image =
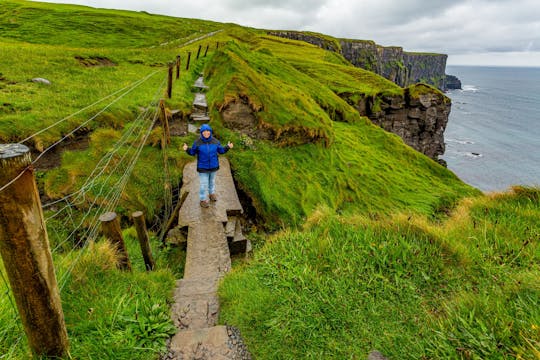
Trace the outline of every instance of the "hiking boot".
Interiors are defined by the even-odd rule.
[[[200,206],[204,208],[208,208],[209,206],[209,201],[207,200],[202,200],[204,201],[200,201]]]
[[[210,194],[209,197],[210,201],[215,202],[217,201],[217,197],[216,194]]]

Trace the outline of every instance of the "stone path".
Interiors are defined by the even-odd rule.
[[[247,359],[251,358],[239,335],[238,330],[228,326],[216,326],[219,313],[219,303],[217,292],[219,281],[231,267],[230,248],[245,252],[250,246],[249,241],[241,233],[240,216],[243,212],[233,181],[228,160],[221,156],[219,170],[216,177],[216,193],[219,199],[208,208],[200,208],[198,195],[199,183],[195,162],[190,163],[184,168],[182,194],[187,193],[187,197],[179,212],[179,228],[188,228],[186,260],[184,278],[177,281],[171,315],[179,332],[171,339],[169,352],[165,359]]]

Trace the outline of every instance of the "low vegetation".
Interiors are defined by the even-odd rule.
[[[258,359],[365,358],[370,351],[377,349],[390,358],[425,359],[538,359],[540,346],[540,269],[539,265],[540,209],[538,189],[516,188],[511,193],[464,199],[447,220],[435,224],[424,216],[395,215],[389,220],[374,220],[364,215],[338,215],[324,207],[313,213],[301,229],[287,229],[273,235],[251,261],[236,266],[221,286],[222,321],[239,327],[251,351]]]
[[[428,86],[419,85],[404,89],[372,73],[354,67],[336,53],[302,42],[269,36],[265,32],[229,24],[86,7],[5,0],[0,10],[0,139],[3,143],[24,141],[37,155],[61,139],[88,142],[76,151],[67,150],[45,170],[36,171],[42,197],[52,202],[84,189],[84,197],[59,216],[53,215],[60,205],[46,209],[47,225],[59,282],[73,358],[156,359],[166,349],[166,340],[175,330],[168,315],[175,279],[182,277],[184,253],[177,248],[160,246],[157,226],[151,240],[158,270],[146,273],[128,216],[134,210],[144,210],[150,224],[163,223],[172,189],[179,185],[183,166],[192,159],[180,150],[182,143],[192,141],[197,135],[173,136],[169,145],[162,150],[162,126],[154,124],[158,99],[164,98],[167,63],[181,55],[181,73],[165,106],[184,115],[190,112],[193,95],[191,85],[202,71],[210,88],[207,93],[216,137],[236,143],[228,154],[239,189],[246,195],[258,216],[252,232],[256,250],[251,259],[236,261],[233,272],[223,281],[221,321],[238,327],[255,358],[363,358],[374,348],[393,358],[539,358],[540,338],[539,189],[516,187],[506,194],[484,195],[459,180],[454,174],[405,145],[400,138],[375,126],[355,109],[358,99],[369,96],[374,102],[386,96],[440,93]],[[71,232],[77,223],[90,228],[90,218],[111,204],[123,220],[124,233],[134,268],[131,273],[116,271],[114,253],[106,242],[98,238],[83,247]],[[30,352],[5,280],[0,282],[0,358],[27,359]],[[226,124],[221,112],[233,103],[245,104],[253,116],[253,128],[274,134],[266,140]],[[103,194],[124,181],[124,174],[131,174],[117,204]],[[132,168],[127,163],[143,140],[138,163]],[[28,81],[36,76],[52,81],[50,85]],[[192,53],[190,70],[185,69],[188,51]],[[198,48],[208,55],[195,59]]]

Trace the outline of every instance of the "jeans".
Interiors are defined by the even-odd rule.
[[[199,172],[200,188],[199,195],[200,201],[203,201],[208,199],[207,194],[214,194],[215,192],[215,180],[217,171],[213,171],[215,172],[203,173]]]

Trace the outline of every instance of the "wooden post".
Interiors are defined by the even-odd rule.
[[[119,221],[116,212],[107,212],[99,217],[101,224],[103,234],[112,244],[116,246],[118,254],[119,260],[117,266],[119,269],[131,271],[131,265],[125,244],[122,235]]]
[[[199,59],[199,57],[201,50],[202,45],[199,45],[197,53],[196,59]]]
[[[203,58],[204,57],[208,56],[207,55],[207,53],[209,49],[209,45],[208,44],[205,50]]]
[[[180,55],[177,55],[176,60],[176,79],[179,79],[180,73],[181,58]]]
[[[171,61],[168,66],[168,77],[167,94],[168,98],[171,98],[172,96],[172,89],[173,75],[173,71],[174,65]]]
[[[153,259],[152,252],[150,246],[148,234],[145,221],[144,215],[142,211],[137,211],[133,213],[132,212],[132,216],[137,233],[143,257],[147,271],[152,271],[155,267],[155,263]]]
[[[0,192],[0,251],[19,313],[32,351],[39,356],[62,357],[68,355],[69,345],[59,291],[55,274],[40,200],[31,163],[30,151],[26,146],[19,144],[0,144],[0,186],[3,186],[22,174],[17,180]]]
[[[172,213],[170,218],[167,223],[164,229],[161,239],[162,242],[165,243],[166,238],[168,231],[174,227],[174,223],[177,222],[179,214],[180,209],[185,201],[190,192],[186,191],[181,195],[181,196],[175,208]]]
[[[160,98],[159,107],[159,114],[160,120],[162,124],[163,130],[163,139],[162,148],[166,148],[165,147],[166,144],[170,144],[170,130],[164,102],[164,100]]]
[[[216,49],[220,48],[219,47],[219,43],[220,42],[216,41]]]
[[[186,64],[186,70],[190,70],[189,69],[190,62],[191,52],[188,52],[188,56]]]

